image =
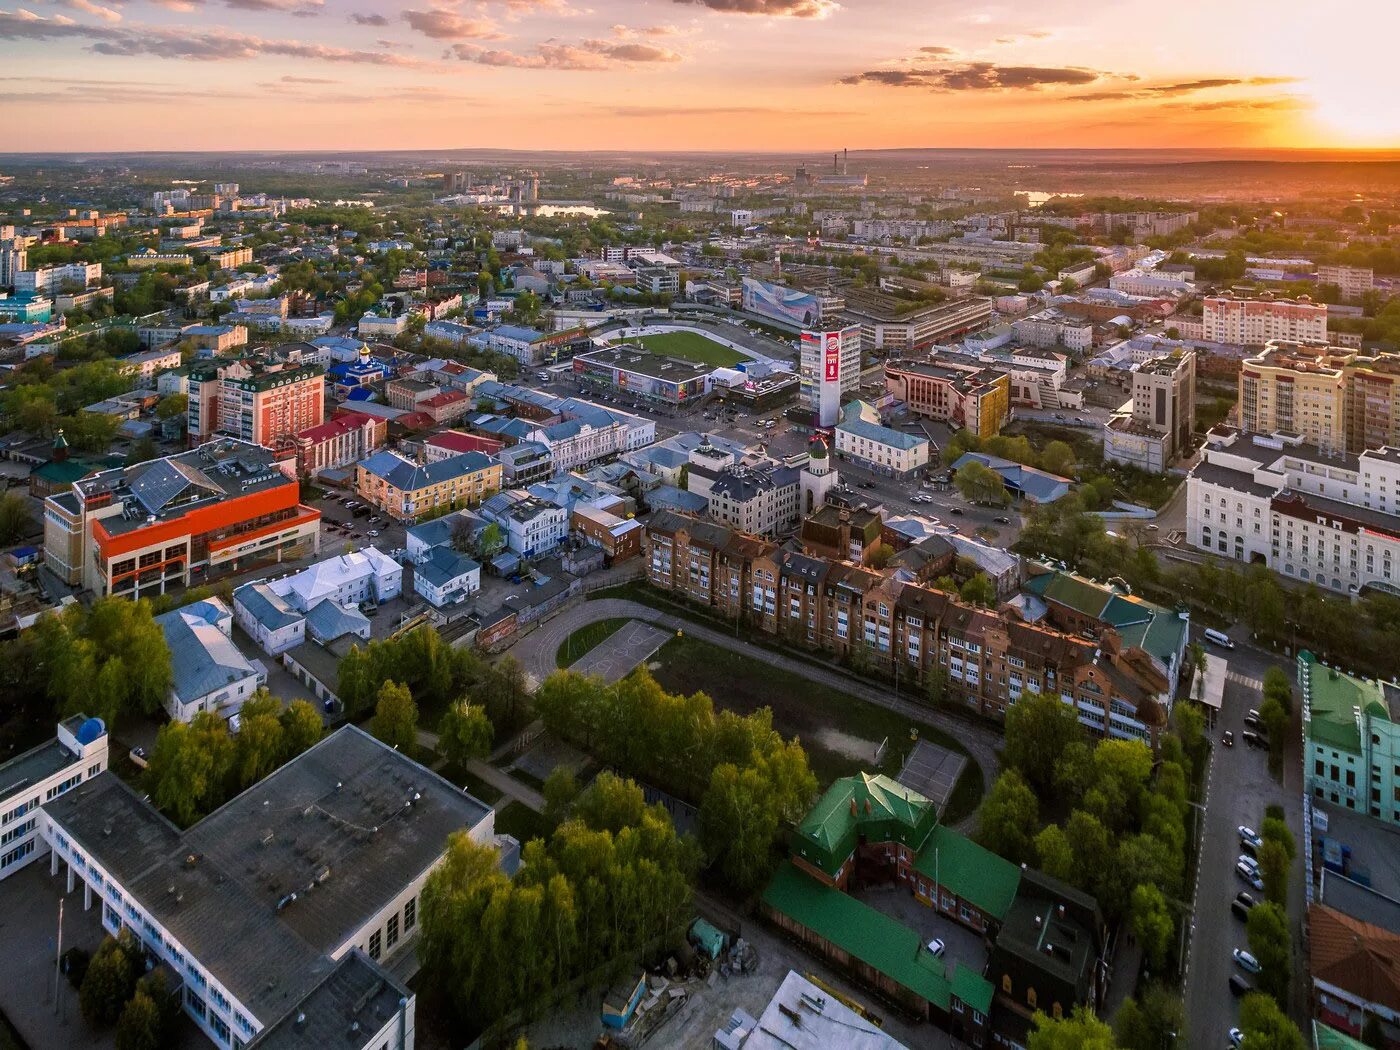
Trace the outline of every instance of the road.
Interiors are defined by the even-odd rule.
[[[572,606],[517,643],[511,651],[535,685],[555,671],[558,647],[575,631],[599,620],[627,617],[648,621],[673,630],[681,630],[712,644],[757,658],[767,663],[940,729],[961,742],[981,768],[984,791],[988,791],[1000,768],[997,754],[1002,744],[1002,735],[992,728],[897,698],[886,686],[872,685],[845,674],[759,648],[726,632],[623,599],[597,599]],[[971,830],[975,822],[972,815],[960,824],[960,830]]]
[[[1247,947],[1244,923],[1230,913],[1230,903],[1242,889],[1259,899],[1263,896],[1245,885],[1233,871],[1240,852],[1236,828],[1244,824],[1258,831],[1268,804],[1282,804],[1296,840],[1302,843],[1302,788],[1297,746],[1285,764],[1285,784],[1279,784],[1267,770],[1267,752],[1243,745],[1244,713],[1260,705],[1263,674],[1272,663],[1288,667],[1285,660],[1241,644],[1228,654],[1229,670],[1219,722],[1210,732],[1213,743],[1206,798],[1205,833],[1195,891],[1195,908],[1185,987],[1190,1047],[1222,1046],[1229,1028],[1239,1024],[1239,1003],[1229,994],[1228,979],[1236,970],[1230,954],[1234,947]],[[1296,858],[1289,888],[1289,916],[1295,944],[1295,993],[1302,983],[1303,961],[1300,950],[1303,907],[1303,870],[1301,857]],[[1235,747],[1226,749],[1219,741],[1226,730],[1234,732]]]

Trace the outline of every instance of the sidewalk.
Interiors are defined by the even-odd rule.
[[[499,790],[503,795],[521,803],[536,812],[544,812],[544,797],[538,792],[482,759],[472,759],[467,764],[467,771]],[[438,734],[419,728],[415,739],[419,745],[436,753],[438,744]],[[502,752],[499,748],[494,757]],[[439,759],[434,766],[441,764]]]

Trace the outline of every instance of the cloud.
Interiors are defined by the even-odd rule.
[[[485,19],[466,18],[454,12],[437,7],[425,10],[408,9],[402,12],[402,17],[414,30],[434,39],[445,40],[482,39],[493,40],[502,38],[495,24]]]
[[[351,13],[350,20],[354,23],[363,26],[368,26],[383,27],[389,25],[390,21],[386,16],[376,13],[367,14],[357,13]]]
[[[954,48],[945,46],[925,46],[918,49],[920,54],[935,57],[951,57],[957,53]]]
[[[1053,67],[1000,65],[989,62],[974,62],[954,66],[864,71],[842,78],[839,82],[848,85],[870,83],[894,87],[921,88],[934,91],[972,91],[1035,90],[1043,87],[1089,84],[1112,74],[1082,67]]]
[[[1197,112],[1220,111],[1274,111],[1303,109],[1307,107],[1306,101],[1296,96],[1286,95],[1273,97],[1183,101],[1166,103],[1163,108],[1182,109]]]
[[[863,112],[852,110],[805,110],[795,111],[785,107],[751,106],[735,106],[688,107],[678,108],[670,106],[617,106],[608,111],[614,116],[631,119],[654,118],[676,119],[760,115],[781,115],[794,118],[817,118],[826,119],[842,117],[863,116]],[[595,111],[586,111],[595,115]]]
[[[1004,46],[1011,45],[1027,41],[1038,41],[1050,39],[1053,35],[1050,31],[1042,30],[1034,30],[995,38],[993,43]]]
[[[284,75],[279,78],[279,83],[290,84],[315,85],[324,85],[337,84],[342,82],[335,79],[326,78],[288,75]]]
[[[549,40],[538,45],[533,52],[524,53],[501,49],[488,49],[472,44],[455,44],[451,51],[458,59],[488,66],[577,71],[598,71],[621,66],[674,63],[684,61],[684,56],[673,50],[653,44],[624,40],[588,39],[573,44]]]
[[[287,12],[300,16],[319,14],[325,0],[221,0],[226,7],[239,10],[269,12]]]
[[[121,27],[109,25],[80,24],[63,16],[44,18],[22,9],[13,12],[0,10],[0,40],[45,40],[68,39],[89,41],[87,50],[97,54],[211,61],[251,59],[270,55],[314,61],[391,66],[418,66],[421,62],[390,52],[370,52],[290,40],[269,39],[217,28],[201,31],[186,27]]]
[[[680,4],[697,4],[711,10],[725,13],[787,18],[825,18],[839,9],[840,5],[834,0],[672,0]]]
[[[1223,77],[1202,78],[1194,80],[1144,86],[1130,90],[1094,92],[1068,96],[1072,100],[1091,101],[1141,100],[1176,96],[1228,87],[1247,86],[1273,86],[1296,83],[1298,78],[1258,76],[1249,78]]]
[[[123,16],[120,12],[111,7],[85,0],[52,0],[52,2],[94,16],[111,23],[121,22]]]
[[[635,39],[643,37],[672,37],[680,35],[682,31],[680,27],[672,25],[655,25],[640,27],[630,27],[625,25],[617,24],[610,27],[613,34],[620,39]]]

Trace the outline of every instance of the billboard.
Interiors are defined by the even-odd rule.
[[[839,382],[841,377],[840,373],[841,359],[841,337],[839,332],[830,332],[825,334],[824,363],[824,381],[829,382]]]
[[[799,328],[808,328],[821,322],[821,305],[818,295],[745,276],[742,280],[743,294],[743,309],[748,312]]]

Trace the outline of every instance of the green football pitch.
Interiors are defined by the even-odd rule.
[[[747,360],[745,356],[704,336],[690,332],[678,331],[655,335],[629,338],[621,341],[641,345],[651,353],[721,367],[732,367]]]

